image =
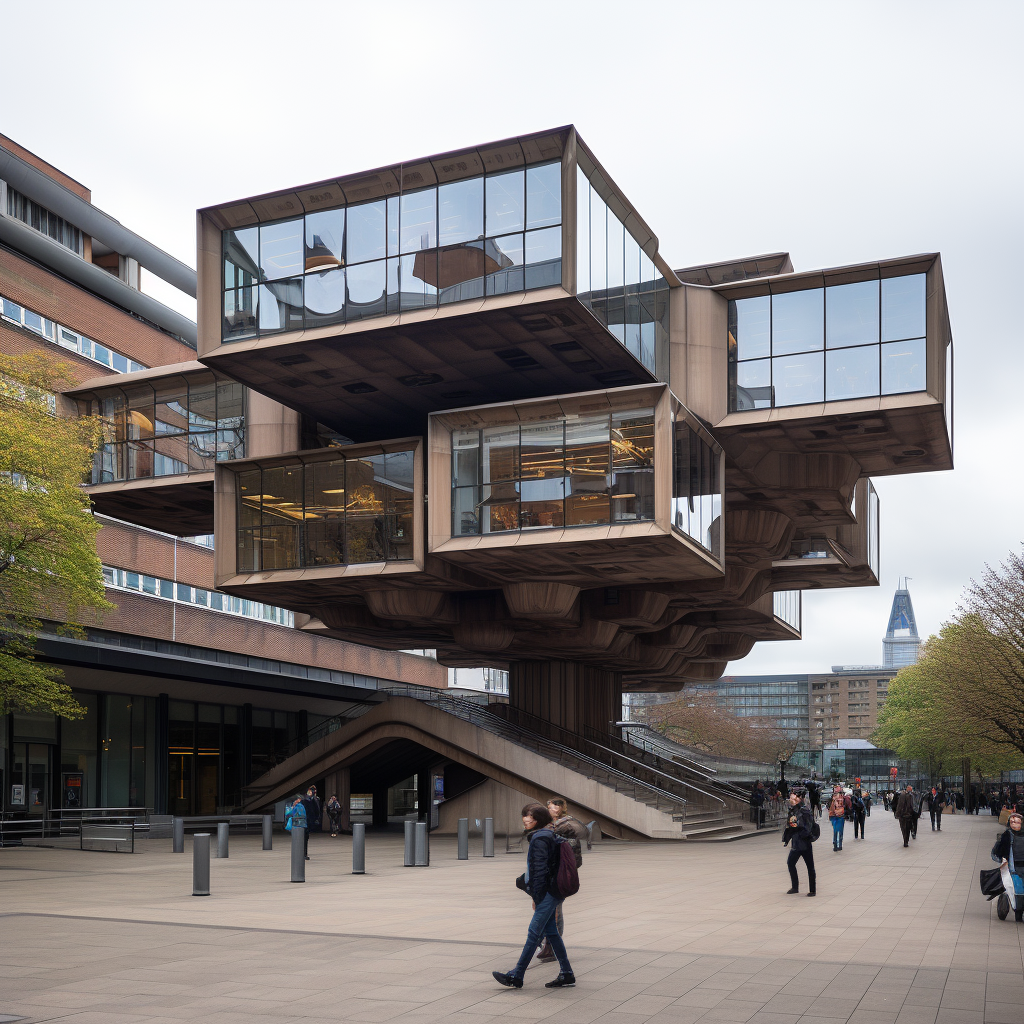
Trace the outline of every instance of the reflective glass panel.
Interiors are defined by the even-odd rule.
[[[346,276],[345,268],[339,268],[308,274],[305,280],[304,290],[305,312],[305,327],[312,328],[345,322]]]
[[[519,426],[489,427],[483,430],[483,482],[487,483],[515,479],[519,474]]]
[[[260,286],[258,317],[260,334],[265,334],[301,330],[303,325],[303,278],[288,279]]]
[[[611,440],[608,415],[567,421],[565,426],[566,492],[566,525],[583,525],[609,522],[609,479]]]
[[[518,530],[520,526],[519,507],[519,482],[506,481],[483,486],[483,498],[479,512],[482,528],[485,533],[505,532],[511,530]],[[555,482],[561,484],[560,480]]]
[[[590,265],[591,290],[595,298],[607,288],[607,208],[595,189],[590,190],[590,236],[591,242]]]
[[[581,169],[577,167],[577,233],[576,260],[577,294],[585,297],[590,291],[590,183]]]
[[[526,266],[525,285],[527,289],[558,285],[561,281],[561,227],[555,227],[525,233],[525,260]]]
[[[772,353],[776,356],[823,348],[824,324],[824,289],[812,289],[802,291],[773,295],[771,301]]]
[[[926,332],[926,274],[919,274],[881,280],[882,342],[924,337]]]
[[[525,212],[524,189],[525,173],[521,170],[501,174],[488,176],[486,180],[486,235],[491,237],[523,230],[525,222]]]
[[[260,255],[261,281],[275,281],[303,273],[304,245],[302,218],[293,220],[263,225],[259,228],[260,237]]]
[[[155,434],[160,435],[172,434],[188,431],[188,385],[184,377],[169,377],[157,381],[155,385]]]
[[[564,478],[560,476],[537,479],[524,479],[520,485],[520,529],[556,528],[564,526]]]
[[[230,290],[224,293],[224,314],[222,328],[222,338],[226,341],[235,340],[255,335],[257,327],[256,314],[258,295],[258,287],[247,287]]]
[[[237,428],[244,426],[245,404],[245,389],[243,385],[236,382],[230,382],[220,381],[217,386],[217,424],[220,429]]]
[[[826,401],[833,401],[878,395],[879,391],[879,350],[877,345],[831,350],[826,355]]]
[[[742,360],[765,357],[771,355],[771,296],[758,296],[749,298],[729,301],[729,321],[730,347],[735,353],[735,358]]]
[[[737,411],[771,407],[771,366],[768,358],[738,363],[736,367],[736,401],[735,406]]]
[[[127,436],[132,439],[153,437],[155,432],[154,428],[155,416],[153,388],[147,384],[125,388],[124,393],[127,401],[126,416]]]
[[[776,406],[788,406],[818,402],[822,402],[824,397],[824,378],[823,353],[809,353],[805,354],[775,358],[772,361],[772,380]]]
[[[438,256],[436,250],[400,256],[401,309],[404,311],[437,306],[437,279]]]
[[[306,272],[328,270],[341,266],[344,260],[345,208],[308,214],[305,219],[305,255],[304,268]]]
[[[224,262],[224,285],[225,289],[254,285],[259,278],[258,265],[259,229],[254,226],[235,230],[226,230],[222,232],[222,247]]]
[[[216,428],[216,380],[212,374],[193,374],[188,377],[189,393],[188,397],[189,429],[193,431],[211,429]]]
[[[476,487],[458,487],[453,492],[453,536],[474,535],[479,534],[480,524],[479,508],[480,504],[480,489]]]
[[[477,240],[439,250],[437,254],[438,294],[438,302],[442,304],[462,301],[483,296],[484,282],[485,257],[483,240]]]
[[[348,264],[365,262],[382,258],[386,255],[386,200],[349,206],[347,210],[347,248],[345,259]]]
[[[400,231],[400,247],[403,254],[434,248],[437,244],[436,219],[436,207],[437,191],[434,187],[416,192],[403,194],[401,198]]]
[[[926,370],[926,343],[924,337],[905,341],[886,343],[881,346],[881,393],[886,395],[924,391],[927,385]]]
[[[484,179],[478,177],[440,185],[437,190],[438,214],[438,244],[442,247],[484,237],[483,222],[484,218],[483,201]]]
[[[621,291],[624,280],[624,227],[615,214],[609,209],[607,216],[607,280],[609,290],[615,289]]]
[[[827,344],[829,348],[859,345],[879,342],[879,282],[875,280],[830,287],[826,288],[826,328]]]
[[[523,262],[524,258],[524,238],[522,234],[516,234],[493,239],[487,239],[485,246],[486,291],[487,295],[500,294],[522,290],[524,286]]]
[[[528,168],[526,175],[527,207],[527,229],[543,227],[558,224],[561,220],[561,166],[558,162]]]
[[[390,257],[399,255],[400,247],[400,196],[391,196],[386,200],[387,210],[387,255]]]
[[[524,425],[521,429],[520,474],[523,479],[556,476],[560,477],[564,474],[563,425],[561,421],[529,425]]]
[[[384,259],[373,262],[348,266],[345,271],[347,292],[346,318],[350,321],[381,315],[386,311],[386,268]]]
[[[453,486],[474,486],[478,483],[480,466],[480,436],[478,430],[455,430],[452,435],[453,455]]]

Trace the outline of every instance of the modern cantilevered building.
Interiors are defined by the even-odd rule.
[[[181,471],[142,482],[129,471],[94,488],[101,509],[170,532],[215,532],[217,592],[290,610],[304,633],[389,650],[433,648],[444,665],[508,668],[509,704],[450,716],[435,703],[394,698],[270,771],[247,804],[254,809],[317,777],[339,792],[365,790],[386,764],[448,765],[445,781],[473,776],[479,783],[439,815],[486,811],[558,789],[619,834],[671,835],[673,819],[724,804],[713,785],[621,740],[616,731],[622,691],[675,690],[717,678],[759,640],[799,639],[802,590],[878,584],[879,504],[871,477],[950,468],[950,335],[940,259],[934,252],[825,270],[795,271],[786,253],[676,270],[665,261],[657,236],[571,126],[220,204],[198,212],[198,362],[174,368],[174,378],[242,383],[252,395],[248,431],[262,430],[260,447],[194,466],[155,436],[152,457],[173,460]],[[146,386],[146,403],[162,401],[161,375],[145,371],[122,380]],[[187,425],[221,447],[219,411]],[[102,411],[103,389],[82,396]],[[272,448],[285,435],[301,438],[298,446]],[[122,460],[115,440],[101,457]]]

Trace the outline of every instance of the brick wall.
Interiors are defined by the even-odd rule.
[[[214,589],[214,552],[210,549],[186,542],[178,542],[175,560],[175,544],[172,538],[136,529],[127,524],[104,521],[104,525],[97,537],[97,550],[104,564],[166,579],[172,579],[206,589]]]
[[[95,625],[104,629],[259,657],[410,683],[445,688],[447,684],[447,670],[432,660],[398,652],[389,652],[305,634],[296,629],[128,592],[107,590],[107,598],[119,606],[95,621]]]
[[[79,287],[66,281],[5,249],[0,248],[0,291],[10,299],[29,308],[47,318],[63,324],[149,367],[192,360],[196,357],[194,350]],[[103,374],[104,368],[96,365],[95,377]]]
[[[5,136],[0,135],[0,147],[16,155],[29,164],[67,188],[79,197],[91,203],[91,192],[88,188]]]

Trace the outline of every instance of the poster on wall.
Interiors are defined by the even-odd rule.
[[[11,805],[23,806],[25,802],[25,789],[24,785],[12,785],[11,790]]]
[[[83,807],[82,792],[83,794],[84,773],[64,773],[63,777],[62,798],[62,808],[67,809],[77,809]]]

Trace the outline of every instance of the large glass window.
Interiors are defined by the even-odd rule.
[[[654,519],[653,469],[654,465],[653,410],[645,409],[631,412],[548,420],[519,425],[452,431],[453,536],[458,536],[627,522]]]
[[[237,476],[237,571],[246,572],[413,559],[413,451],[402,451],[355,458],[340,456],[332,461],[248,470]]]
[[[326,326],[500,294],[559,285],[561,281],[561,164],[555,162],[410,191],[390,198],[309,214],[302,218],[223,232],[224,286],[222,340],[227,341]]]
[[[721,526],[722,504],[722,487],[719,452],[683,419],[677,418],[674,424],[673,457],[673,496],[672,525],[721,560],[722,531]]]
[[[926,388],[926,274],[918,274],[729,301],[728,311],[730,390],[730,411],[797,405],[920,391]]]
[[[212,373],[180,377],[170,377],[120,388],[103,389],[78,399],[82,415],[99,415],[103,425],[103,445],[94,455],[90,482],[94,484],[212,470],[214,462],[245,457],[245,387],[234,382],[218,381]]]
[[[577,168],[576,268],[577,296],[625,347],[652,373],[656,371],[657,353],[660,345],[667,342],[669,326],[668,284],[627,228],[607,205],[581,169]]]

